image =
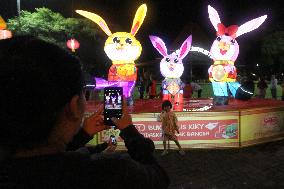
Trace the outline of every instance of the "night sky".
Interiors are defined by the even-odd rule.
[[[240,53],[239,60],[245,59],[250,48],[254,47],[257,43],[260,40],[274,31],[279,29],[280,25],[283,25],[284,8],[281,4],[281,0],[192,0],[177,0],[173,1],[165,0],[147,0],[143,1],[139,0],[73,0],[73,9],[82,9],[97,13],[106,20],[112,32],[121,31],[129,31],[136,11],[140,4],[146,3],[148,8],[147,14],[143,24],[135,37],[142,43],[143,51],[139,61],[150,61],[160,56],[152,46],[147,35],[156,35],[162,38],[168,46],[174,49],[178,47],[188,35],[193,34],[193,46],[200,46],[210,51],[211,44],[215,38],[215,31],[209,20],[208,16],[207,7],[209,4],[217,10],[223,23],[227,26],[234,24],[240,25],[254,18],[267,14],[269,18],[257,29],[244,35],[240,36],[237,40],[240,46]],[[46,7],[51,9],[56,12],[60,12],[64,17],[72,17],[72,0],[21,0],[21,9],[33,11],[37,7]],[[0,15],[6,19],[12,16],[16,15],[16,0],[0,0]],[[187,26],[193,24],[199,30],[186,29]],[[81,17],[75,13],[74,17]]]

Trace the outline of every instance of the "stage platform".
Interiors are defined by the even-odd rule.
[[[274,140],[279,140],[284,138],[284,102],[279,100],[261,99],[254,98],[247,101],[240,101],[233,98],[229,100],[229,105],[221,106],[213,106],[212,99],[184,99],[184,103],[178,106],[174,106],[175,111],[179,121],[178,123],[180,132],[177,136],[183,148],[219,148],[242,147]],[[157,121],[157,117],[161,109],[162,100],[158,99],[136,100],[133,106],[128,107],[133,119],[133,122],[141,134],[153,140],[157,148],[162,148],[161,133],[161,123]],[[111,129],[98,134],[92,143],[99,143],[105,140],[111,134],[118,136],[119,131]],[[88,101],[87,106],[87,115],[95,111],[96,107],[101,106],[101,102]],[[118,142],[120,149],[124,146],[123,142],[118,138]],[[177,147],[171,141],[170,145],[173,149]]]

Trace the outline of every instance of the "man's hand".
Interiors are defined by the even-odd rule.
[[[100,106],[95,113],[88,117],[84,119],[83,128],[90,136],[92,136],[99,132],[103,130],[108,129],[108,126],[104,125],[104,121],[102,113],[103,113],[103,106]]]
[[[117,146],[115,145],[111,145],[107,147],[102,153],[111,153],[115,152],[115,150]]]
[[[123,114],[121,118],[120,119],[112,117],[111,119],[113,122],[117,127],[117,128],[121,130],[127,127],[132,124],[132,119],[129,113],[128,112],[127,107],[127,103],[126,98],[123,98],[123,105],[122,110],[123,108]]]

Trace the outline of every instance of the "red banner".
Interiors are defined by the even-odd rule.
[[[234,119],[230,119],[226,120],[194,120],[180,121],[178,122],[180,134],[176,134],[179,140],[207,140],[230,139],[238,139],[239,135],[238,126],[238,120]],[[145,137],[150,138],[154,141],[161,141],[162,130],[161,127],[161,122],[151,121],[135,121],[134,124],[140,133],[144,135]]]

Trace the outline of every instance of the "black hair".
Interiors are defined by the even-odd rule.
[[[172,103],[168,100],[164,100],[166,101],[163,101],[162,105],[162,109],[166,108],[164,107],[168,107],[172,108]]]
[[[60,115],[67,103],[71,100],[74,95],[79,95],[83,92],[84,81],[80,61],[68,52],[53,44],[41,40],[31,36],[17,36],[10,39],[0,40],[0,115],[0,145],[8,146],[14,149],[30,148],[34,146],[46,143],[49,136],[52,130],[56,125]]]

